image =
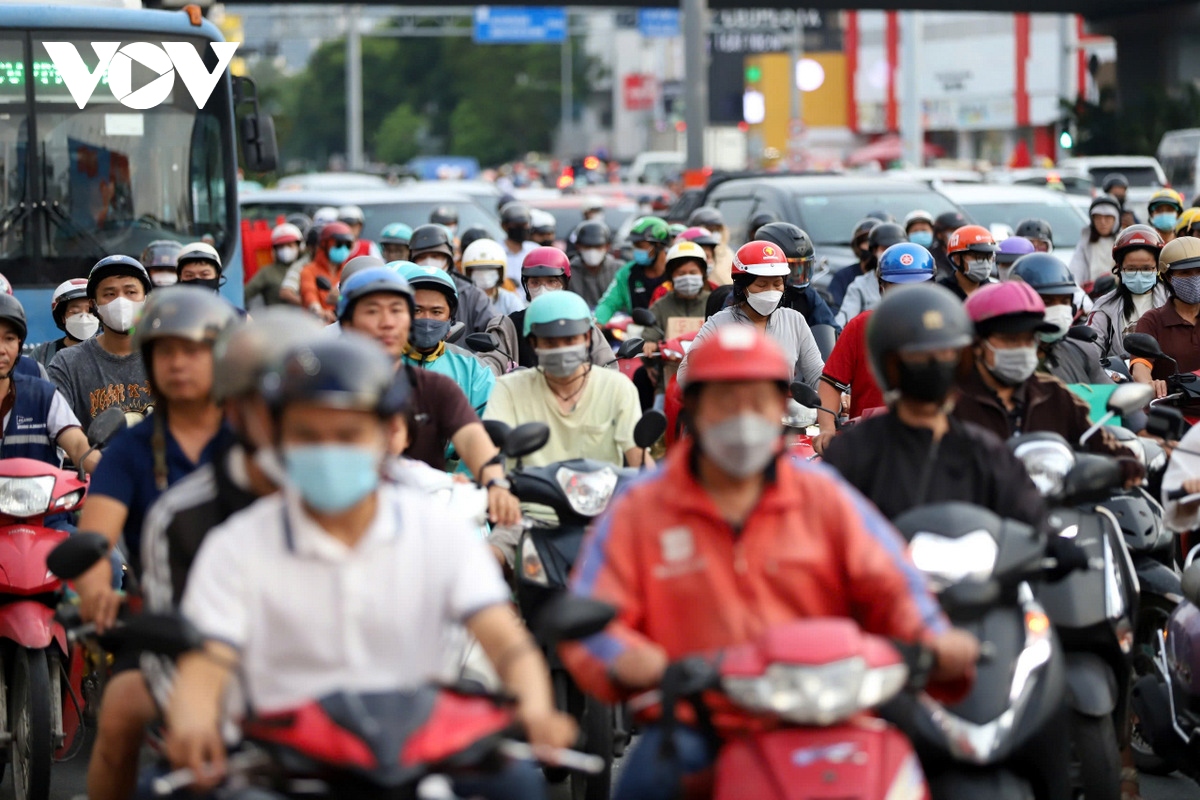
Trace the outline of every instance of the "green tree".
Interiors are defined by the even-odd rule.
[[[374,136],[372,151],[376,159],[390,163],[404,163],[419,154],[418,138],[427,124],[425,119],[413,110],[412,106],[406,103],[402,103],[394,108],[382,121]]]

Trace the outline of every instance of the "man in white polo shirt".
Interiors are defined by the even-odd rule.
[[[540,651],[509,606],[509,594],[495,562],[464,521],[413,490],[379,482],[391,417],[406,408],[408,381],[393,381],[392,363],[375,341],[349,332],[340,337],[311,342],[292,351],[264,381],[263,392],[275,415],[280,456],[287,476],[285,491],[258,501],[206,535],[190,574],[181,609],[206,637],[206,650],[183,657],[168,712],[168,755],[174,764],[208,776],[203,789],[218,782],[226,757],[219,730],[223,692],[236,666],[241,668],[247,701],[259,712],[281,711],[338,691],[377,691],[417,687],[440,678],[448,625],[461,622],[476,637],[517,702],[517,715],[533,745],[569,746],[577,733],[572,719],[555,711],[547,669]],[[490,778],[471,792],[494,798],[545,796],[538,771],[520,764]]]

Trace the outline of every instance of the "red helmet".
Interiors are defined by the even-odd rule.
[[[290,223],[284,222],[275,227],[272,231],[271,236],[271,242],[272,246],[290,243],[298,243],[303,240],[303,236],[299,228],[295,225]]]
[[[560,276],[569,281],[571,274],[570,262],[565,253],[556,247],[546,246],[541,246],[530,251],[525,257],[522,263],[521,274],[522,280],[529,277]]]
[[[354,236],[348,225],[342,222],[336,221],[325,224],[320,230],[319,242],[323,244],[324,242],[335,239],[341,239],[349,242],[353,242]]]
[[[717,328],[713,335],[691,349],[687,357],[686,387],[709,382],[775,381],[787,384],[792,378],[792,366],[778,345],[751,325],[734,324]]]
[[[947,242],[946,251],[948,256],[969,251],[973,252],[993,254],[999,250],[989,229],[979,225],[966,225],[955,230],[950,236]]]
[[[786,276],[790,274],[790,268],[786,255],[778,245],[768,241],[751,241],[738,249],[734,258],[731,269],[731,275],[735,277],[739,275],[764,276]]]
[[[1125,255],[1130,251],[1136,249],[1144,249],[1154,254],[1156,260],[1160,255],[1165,243],[1160,235],[1151,225],[1137,224],[1123,229],[1114,241],[1112,253],[1115,264],[1119,268]]]
[[[1002,283],[985,285],[970,296],[964,303],[964,308],[975,326],[978,336],[985,337],[995,332],[1012,333],[1035,331],[1050,332],[1058,330],[1056,326],[1044,321],[1045,305],[1033,287],[1023,281],[1014,280]]]

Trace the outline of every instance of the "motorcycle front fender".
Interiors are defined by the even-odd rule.
[[[1066,679],[1068,690],[1068,704],[1075,711],[1086,716],[1101,717],[1111,714],[1116,709],[1118,698],[1118,691],[1116,678],[1106,663],[1099,657],[1091,653],[1066,653]]]
[[[62,653],[67,653],[67,645],[65,633],[62,626],[54,620],[54,609],[40,602],[31,600],[19,600],[0,606],[0,639],[7,639],[29,649],[44,649],[56,641]]]

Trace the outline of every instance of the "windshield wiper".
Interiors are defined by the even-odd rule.
[[[107,247],[93,234],[85,228],[77,223],[61,209],[60,204],[56,201],[45,201],[36,207],[44,211],[49,219],[70,237],[77,237],[88,243],[94,250],[94,254],[100,259],[109,255]]]

